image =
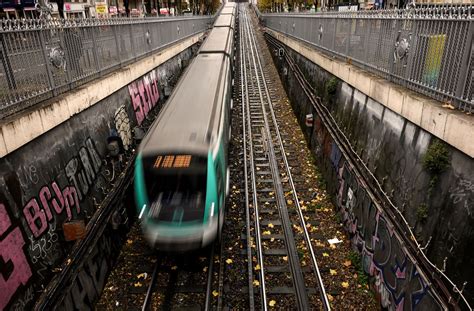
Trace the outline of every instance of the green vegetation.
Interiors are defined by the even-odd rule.
[[[423,158],[423,167],[432,175],[439,175],[448,167],[449,163],[449,152],[445,144],[437,139],[430,145],[430,146],[425,154]]]
[[[423,203],[418,207],[417,213],[416,213],[418,221],[423,222],[428,218],[428,208],[427,204]]]
[[[363,268],[362,261],[361,257],[358,252],[354,251],[351,251],[349,255],[349,260],[351,261],[357,272],[359,285],[360,284],[365,288],[368,284],[369,280],[369,276],[366,273]]]
[[[327,81],[325,86],[326,90],[326,94],[327,96],[331,96],[335,94],[336,94],[338,84],[338,80],[336,77],[332,77],[331,79]]]

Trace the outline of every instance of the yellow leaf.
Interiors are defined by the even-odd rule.
[[[146,273],[140,273],[142,274],[138,274],[137,277],[138,278],[146,278],[147,274],[146,276]]]
[[[171,270],[177,270],[177,266],[173,266],[172,265]]]
[[[72,260],[70,258],[68,259],[66,264],[69,265],[70,264]]]
[[[292,205],[293,203],[294,202],[290,199],[288,199],[287,202],[288,205]]]
[[[289,260],[288,259],[288,256],[284,256],[283,259],[285,261]]]
[[[272,237],[270,240],[272,242],[276,239]]]
[[[274,225],[271,223],[269,223],[268,226],[270,228],[274,228]]]
[[[347,261],[344,261],[343,265],[347,267],[351,266],[351,264],[352,264],[350,260],[345,260]]]
[[[226,260],[227,265],[228,264],[231,264],[233,262],[232,259],[231,260],[230,258]]]
[[[347,282],[342,282],[341,285],[343,288],[348,288],[349,287],[349,283]]]
[[[261,234],[266,235],[270,235],[271,233],[271,232],[267,230],[268,231],[263,231],[263,233]]]
[[[329,257],[329,254],[327,253],[323,253],[323,257]]]
[[[213,290],[212,294],[215,298],[216,297],[219,295],[219,292],[215,290]]]
[[[139,282],[138,282],[134,284],[134,287],[140,287],[143,285]]]
[[[334,297],[332,295],[328,294],[327,295],[328,299],[330,302],[334,301]]]
[[[336,245],[335,244],[331,244],[330,247],[332,249],[336,249]]]
[[[274,300],[270,300],[269,302],[269,306],[272,307],[274,307],[276,305],[276,301]]]
[[[131,244],[134,242],[130,239],[128,239],[127,242],[127,244]]]
[[[453,110],[455,109],[455,107],[449,103],[446,103],[442,105],[443,108],[447,108]]]
[[[337,271],[332,269],[330,269],[330,274],[333,275],[337,275]]]
[[[254,269],[257,271],[261,269],[260,265],[258,264],[257,264]]]
[[[260,284],[258,280],[254,280],[253,283],[254,286],[259,286]]]

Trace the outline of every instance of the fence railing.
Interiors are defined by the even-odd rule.
[[[267,27],[308,43],[324,52],[345,60],[350,59],[351,63],[396,83],[467,112],[474,112],[474,6],[461,7],[357,12],[340,12],[309,14],[294,13],[290,14],[262,14],[261,18]]]
[[[0,22],[0,119],[45,100],[65,92],[152,53],[187,37],[205,31],[213,20],[213,16],[201,16],[201,17],[121,19],[39,20],[8,20]]]

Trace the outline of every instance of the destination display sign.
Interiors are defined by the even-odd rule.
[[[165,156],[158,156],[155,161],[153,167],[158,169],[159,168],[187,168],[189,167],[191,163],[192,157],[191,155],[167,155]]]

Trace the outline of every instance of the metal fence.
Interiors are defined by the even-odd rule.
[[[213,16],[198,17],[138,19],[95,19],[61,20],[7,20],[0,22],[0,119],[29,106],[67,91],[152,53],[187,37],[205,31],[213,20]]]
[[[354,64],[394,82],[443,102],[448,103],[464,111],[474,112],[474,20],[473,6],[447,7],[425,9],[355,12],[343,12],[308,14],[262,14],[261,18],[267,27],[308,43],[324,52],[345,60],[349,60]]]

